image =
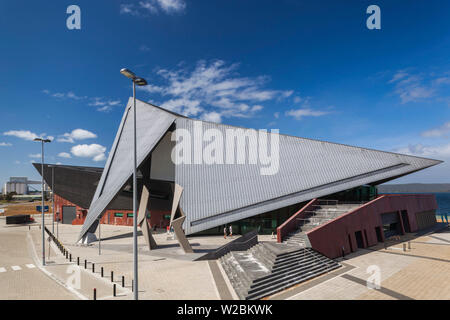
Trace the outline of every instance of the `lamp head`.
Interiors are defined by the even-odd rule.
[[[144,86],[148,84],[146,80],[142,78],[136,78],[135,80],[134,78],[134,83],[139,86]]]
[[[135,74],[133,72],[126,68],[122,68],[119,72],[125,76],[130,79],[135,80],[136,78]]]

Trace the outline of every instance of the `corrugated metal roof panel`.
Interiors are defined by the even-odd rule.
[[[130,97],[128,103],[106,165],[91,204],[84,224],[81,231],[79,238],[83,236],[96,221],[103,212],[133,174],[133,101]],[[138,166],[142,163],[173,123],[177,116],[164,110],[150,105],[141,101],[137,100],[136,106],[137,112],[137,162]]]
[[[225,164],[210,165],[206,164],[181,164],[176,166],[175,181],[184,188],[180,203],[187,217],[184,226],[186,234],[189,234],[303,201],[317,197],[421,169],[438,163],[438,161],[403,155],[283,135],[279,135],[279,171],[273,175],[260,175],[261,164]],[[212,129],[219,130],[226,138],[226,129],[237,129],[231,126],[206,122],[202,122],[203,130]],[[183,118],[177,118],[176,123],[177,130],[181,128],[193,132],[195,120]],[[210,142],[202,142],[204,147]],[[247,150],[253,146],[249,142]],[[202,139],[200,135],[196,139]]]

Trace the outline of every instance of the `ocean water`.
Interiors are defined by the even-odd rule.
[[[437,216],[440,216],[441,213],[446,212],[450,217],[450,193],[437,193],[435,194],[438,206],[436,213]]]

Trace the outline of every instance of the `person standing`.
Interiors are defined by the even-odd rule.
[[[230,225],[229,228],[229,234],[231,238],[233,234],[232,229],[232,225]]]
[[[225,224],[224,231],[224,239],[226,239],[227,235],[227,227]]]
[[[445,212],[442,212],[441,217],[441,222],[444,223],[444,219],[445,219],[445,223],[449,224],[448,223],[448,216],[447,212],[443,213]]]

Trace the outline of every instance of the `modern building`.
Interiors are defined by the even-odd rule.
[[[141,101],[137,101],[137,159],[139,174],[138,180],[140,208],[138,219],[150,248],[155,247],[148,223],[144,223],[145,217],[152,214],[152,205],[156,201],[152,195],[163,195],[166,205],[165,215],[170,209],[170,222],[183,249],[187,252],[193,251],[185,236],[205,232],[220,232],[225,226],[234,225],[241,234],[255,227],[263,232],[276,232],[279,242],[290,240],[305,244],[331,258],[376,243],[393,234],[419,230],[435,223],[434,212],[437,206],[433,196],[377,196],[375,186],[440,163],[441,161],[406,155],[256,130],[236,127],[192,119]],[[133,117],[132,98],[126,108],[107,161],[89,206],[79,240],[96,231],[99,219],[103,219],[117,200],[132,190],[133,158]]]
[[[95,167],[73,166],[66,165],[44,164],[44,181],[51,187],[53,186],[55,205],[55,218],[64,224],[83,225],[89,207],[102,174],[103,168]],[[109,206],[102,218],[101,223],[105,224],[133,226],[132,195],[129,188],[125,188],[122,192]],[[169,223],[171,204],[168,200],[170,191],[166,189],[166,193],[161,193],[151,194],[152,202],[150,223],[152,227],[156,226],[160,228],[165,228]],[[41,164],[34,163],[35,169],[41,174]]]

